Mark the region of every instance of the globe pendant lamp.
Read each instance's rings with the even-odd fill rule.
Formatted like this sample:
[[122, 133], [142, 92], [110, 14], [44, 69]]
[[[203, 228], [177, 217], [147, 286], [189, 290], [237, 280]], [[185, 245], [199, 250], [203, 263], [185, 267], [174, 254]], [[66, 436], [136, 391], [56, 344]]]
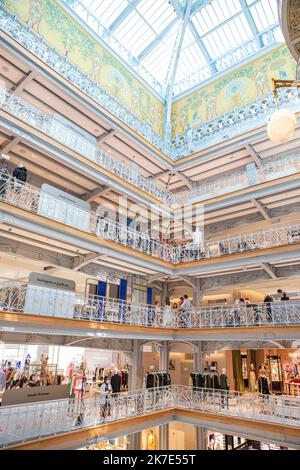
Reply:
[[[274, 87], [273, 91], [276, 103], [278, 108], [271, 116], [269, 122], [267, 126], [267, 134], [271, 141], [275, 144], [280, 144], [287, 141], [293, 137], [296, 127], [297, 122], [297, 118], [295, 114], [292, 110], [288, 109], [279, 109], [279, 103], [278, 88], [300, 88], [300, 80], [292, 80], [276, 79], [272, 79]], [[297, 64], [297, 71], [299, 67]]]
[[293, 137], [295, 131], [297, 120], [295, 113], [289, 109], [279, 109], [273, 113], [267, 126], [267, 133], [272, 143], [276, 144], [280, 144], [287, 141]]

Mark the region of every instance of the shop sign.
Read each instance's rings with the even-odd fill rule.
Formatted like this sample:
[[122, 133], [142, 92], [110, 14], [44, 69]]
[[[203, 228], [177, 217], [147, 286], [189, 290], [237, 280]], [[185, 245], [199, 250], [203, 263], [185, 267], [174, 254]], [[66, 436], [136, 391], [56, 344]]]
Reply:
[[66, 385], [58, 385], [34, 387], [14, 389], [9, 389], [5, 391], [3, 395], [1, 407], [23, 404], [39, 402], [56, 400], [65, 399], [69, 397], [69, 387], [66, 383]]
[[50, 316], [69, 318], [73, 318], [75, 302], [75, 290], [76, 286], [74, 281], [66, 279], [38, 273], [31, 273], [29, 276], [28, 284], [26, 292], [26, 296], [24, 310], [27, 313]]

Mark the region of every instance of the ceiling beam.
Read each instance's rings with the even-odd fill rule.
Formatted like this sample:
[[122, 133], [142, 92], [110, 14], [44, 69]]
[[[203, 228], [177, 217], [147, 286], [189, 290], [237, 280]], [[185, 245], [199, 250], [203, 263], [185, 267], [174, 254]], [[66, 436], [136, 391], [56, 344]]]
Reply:
[[151, 179], [153, 181], [163, 176], [169, 175], [169, 174], [173, 172], [173, 170], [171, 169], [166, 170], [160, 171], [160, 172], [150, 176], [149, 179]]
[[207, 62], [207, 63], [213, 67], [217, 73], [218, 71], [215, 66], [214, 67], [213, 61], [207, 49], [204, 45], [203, 41], [196, 28], [191, 20], [190, 19], [188, 24], [191, 31], [202, 54]]
[[83, 267], [91, 263], [100, 259], [103, 255], [102, 253], [102, 255], [98, 253], [93, 253], [82, 256], [79, 256], [75, 258], [74, 263], [72, 269], [74, 271], [78, 271]]
[[15, 137], [11, 140], [1, 148], [1, 153], [9, 153], [13, 148], [13, 147], [19, 143], [20, 139], [19, 137]]
[[260, 265], [269, 275], [272, 279], [278, 279], [275, 268], [273, 267], [268, 263], [261, 263]]
[[100, 186], [102, 187], [98, 187], [91, 191], [87, 192], [81, 196], [81, 199], [87, 202], [91, 202], [101, 195], [103, 196], [105, 194], [109, 193], [111, 190], [111, 188], [107, 186]]
[[120, 25], [130, 14], [136, 7], [139, 4], [141, 0], [132, 0], [122, 11], [112, 23], [109, 27], [108, 29], [110, 33], [114, 32]]
[[246, 144], [245, 147], [246, 149], [249, 153], [254, 162], [258, 168], [262, 168], [263, 167], [262, 163], [262, 159], [261, 158], [259, 155], [250, 144]]
[[184, 174], [182, 171], [178, 170], [174, 173], [177, 175], [183, 180], [188, 187], [189, 189], [193, 189], [193, 181], [185, 175]]
[[147, 281], [148, 284], [152, 283], [152, 282], [160, 280], [166, 276], [166, 274], [161, 273], [157, 273], [159, 274], [155, 274], [150, 276], [149, 277]]
[[36, 75], [36, 72], [32, 71], [31, 70], [28, 74], [23, 77], [22, 78], [11, 90], [14, 94], [18, 94], [22, 92], [25, 89], [29, 82], [31, 82]]
[[245, 16], [250, 28], [253, 35], [258, 41], [261, 48], [263, 45], [263, 44], [260, 37], [259, 36], [259, 32], [257, 28], [256, 24], [254, 20], [250, 9], [248, 5], [247, 4], [246, 0], [239, 0], [244, 16]]
[[192, 279], [187, 276], [183, 275], [179, 275], [178, 277], [188, 284], [190, 286], [194, 288], [195, 290], [197, 286], [196, 285], [192, 280]]
[[271, 219], [271, 218], [266, 207], [263, 204], [263, 203], [255, 199], [251, 199], [251, 201], [262, 215], [263, 216], [265, 220], [270, 221]]
[[118, 130], [112, 129], [107, 132], [102, 134], [96, 139], [97, 143], [101, 143], [105, 141], [109, 138], [115, 135], [117, 131]]
[[199, 0], [195, 1], [192, 7], [191, 12], [191, 16], [192, 16], [198, 12], [202, 9], [206, 7], [208, 4], [212, 3], [212, 0]]
[[168, 145], [171, 139], [171, 114], [173, 94], [174, 85], [178, 64], [183, 42], [185, 31], [188, 24], [192, 3], [192, 0], [187, 0], [184, 15], [178, 30], [171, 58], [170, 64], [166, 81], [165, 92], [165, 98], [166, 102], [165, 111], [165, 120], [164, 124], [165, 140]]
[[174, 10], [179, 18], [183, 18], [184, 14], [184, 11], [182, 6], [179, 0], [169, 0], [169, 4], [174, 8]]
[[178, 18], [176, 17], [155, 37], [139, 55], [138, 57], [138, 61], [140, 62], [155, 49], [155, 48], [163, 39], [166, 35], [178, 21]]

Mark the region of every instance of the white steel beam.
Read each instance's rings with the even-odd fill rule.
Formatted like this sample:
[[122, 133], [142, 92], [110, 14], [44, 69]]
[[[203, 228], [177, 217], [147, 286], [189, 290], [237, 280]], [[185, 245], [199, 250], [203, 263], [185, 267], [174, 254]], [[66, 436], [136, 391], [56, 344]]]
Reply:
[[277, 279], [276, 270], [268, 263], [261, 263], [261, 267], [269, 274], [272, 279]]
[[247, 151], [248, 151], [254, 162], [258, 168], [262, 168], [262, 160], [258, 153], [253, 149], [252, 145], [248, 144], [246, 144], [245, 147]]
[[108, 28], [110, 32], [111, 33], [115, 31], [121, 24], [130, 14], [136, 7], [140, 2], [142, 0], [131, 0], [131, 1], [125, 8], [117, 17]]
[[165, 139], [166, 143], [169, 143], [171, 138], [171, 112], [173, 93], [174, 83], [175, 79], [180, 55], [185, 32], [189, 19], [192, 4], [192, 0], [187, 0], [186, 6], [183, 18], [180, 26], [178, 30], [176, 39], [173, 51], [169, 69], [168, 74], [166, 81], [165, 94], [166, 98], [165, 117]]
[[251, 199], [251, 202], [255, 205], [258, 210], [263, 216], [265, 220], [270, 221], [271, 219], [271, 218], [266, 207], [259, 201], [255, 199]]

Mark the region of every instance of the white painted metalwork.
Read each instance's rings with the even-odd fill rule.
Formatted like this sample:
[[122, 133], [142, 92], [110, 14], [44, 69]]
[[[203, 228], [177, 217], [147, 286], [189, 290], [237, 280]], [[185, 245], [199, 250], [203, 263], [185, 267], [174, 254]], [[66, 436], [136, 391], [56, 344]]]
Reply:
[[[89, 227], [88, 231], [98, 237], [107, 239], [131, 248], [135, 250], [175, 264], [219, 257], [225, 255], [250, 251], [260, 249], [292, 244], [300, 242], [300, 224], [287, 224], [236, 235], [219, 240], [207, 240], [200, 244], [187, 243], [174, 246], [170, 244], [151, 238], [149, 234], [135, 230], [122, 224], [100, 216], [95, 211], [88, 212], [78, 207], [72, 206], [66, 202], [63, 209], [61, 201], [52, 195], [40, 192], [37, 188], [13, 179], [9, 178], [0, 181], [0, 200], [35, 213], [39, 214], [39, 201], [47, 199], [48, 215], [44, 210], [42, 215], [74, 227], [78, 227], [76, 221], [85, 220]], [[72, 217], [69, 216], [72, 210]]]
[[[252, 181], [249, 179], [247, 171], [241, 171], [233, 174], [208, 180], [204, 180], [191, 190], [181, 195], [177, 195], [177, 202], [183, 205], [209, 199], [214, 197], [232, 192], [241, 189], [246, 188], [254, 184], [252, 175]], [[300, 154], [296, 153], [288, 155], [281, 155], [272, 157], [262, 161], [262, 168], [251, 170], [256, 172], [256, 184], [257, 184], [283, 177], [300, 171]]]
[[10, 113], [58, 141], [92, 161], [107, 169], [116, 175], [136, 186], [151, 195], [171, 206], [175, 206], [175, 198], [171, 192], [158, 186], [150, 180], [137, 172], [133, 172], [130, 167], [123, 162], [115, 160], [109, 155], [100, 149], [81, 134], [70, 128], [31, 105], [18, 96], [15, 95], [9, 90], [0, 86], [0, 107]]
[[279, 424], [293, 428], [300, 427], [300, 398], [288, 396], [270, 396], [243, 394], [239, 392], [211, 389], [204, 389], [175, 385], [158, 388], [134, 391], [122, 394], [115, 394], [107, 397], [106, 417], [101, 416], [101, 408], [105, 402], [105, 396], [97, 395], [95, 397], [43, 402], [12, 406], [5, 406], [0, 408], [0, 446], [5, 447], [31, 440], [86, 428], [106, 423], [111, 423], [164, 410], [178, 408], [191, 411], [196, 410], [206, 412], [213, 415], [225, 415], [234, 418], [242, 418], [254, 421]]
[[[198, 127], [189, 129], [183, 134], [179, 134], [173, 137], [171, 145], [167, 145], [162, 136], [154, 132], [151, 128], [151, 123], [145, 123], [132, 113], [122, 104], [100, 87], [98, 83], [70, 63], [68, 59], [49, 46], [38, 36], [19, 22], [16, 17], [8, 15], [5, 11], [0, 10], [0, 28], [11, 36], [27, 49], [69, 81], [87, 95], [120, 119], [160, 150], [175, 160], [193, 152], [210, 146], [265, 123], [268, 116], [276, 107], [273, 92], [264, 97], [257, 98], [255, 102], [246, 105], [231, 112], [200, 124]], [[280, 90], [279, 95], [282, 104], [287, 104], [294, 101], [298, 107], [299, 102], [296, 90]], [[261, 33], [271, 37], [274, 33], [266, 31]]]
[[[183, 329], [190, 328], [194, 329], [255, 327], [264, 326], [283, 326], [300, 324], [300, 301], [286, 301], [266, 303], [260, 303], [252, 305], [242, 305], [238, 307], [230, 306], [205, 307], [193, 308], [187, 310], [144, 304], [136, 304], [121, 300], [93, 295], [84, 295], [77, 292], [73, 298], [64, 297], [59, 301], [67, 303], [64, 309], [47, 304], [48, 291], [40, 287], [13, 284], [15, 286], [7, 286], [0, 287], [0, 311], [33, 314], [44, 316], [65, 317], [72, 319], [131, 325], [155, 328], [170, 328]], [[31, 301], [31, 306], [34, 298], [34, 312], [26, 311], [26, 298], [29, 294]], [[55, 296], [61, 299], [61, 295]], [[56, 293], [61, 294], [61, 290]]]

